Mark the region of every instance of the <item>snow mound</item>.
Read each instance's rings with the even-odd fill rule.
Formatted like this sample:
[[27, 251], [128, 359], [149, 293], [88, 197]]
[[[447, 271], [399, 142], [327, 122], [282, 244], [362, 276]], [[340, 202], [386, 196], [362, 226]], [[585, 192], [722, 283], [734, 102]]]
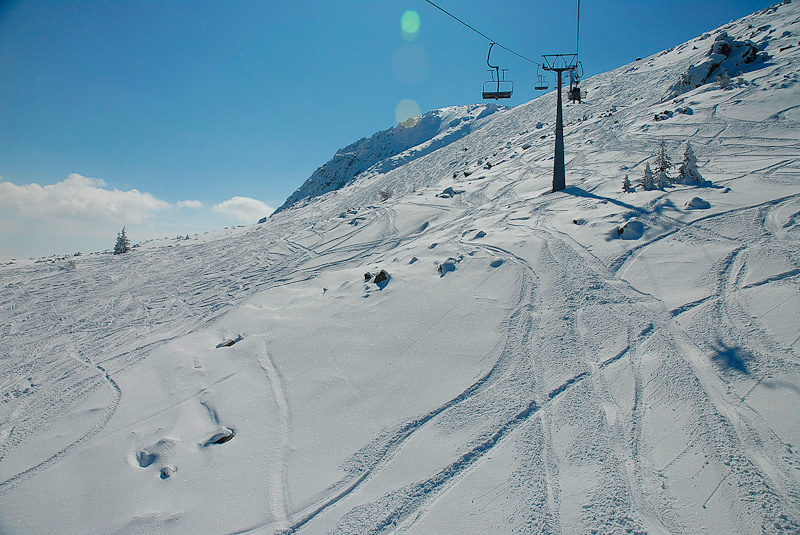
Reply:
[[704, 200], [699, 197], [694, 197], [688, 201], [683, 206], [688, 209], [708, 209], [712, 206], [710, 203]]
[[616, 232], [618, 237], [624, 240], [637, 240], [643, 237], [646, 228], [643, 222], [635, 218], [616, 228]]

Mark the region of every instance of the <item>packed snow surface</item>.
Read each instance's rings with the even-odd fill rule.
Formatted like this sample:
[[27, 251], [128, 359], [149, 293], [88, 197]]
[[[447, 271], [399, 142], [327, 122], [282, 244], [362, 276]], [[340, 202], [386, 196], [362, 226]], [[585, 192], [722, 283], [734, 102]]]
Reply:
[[[554, 93], [509, 110], [466, 105], [435, 112], [401, 128], [422, 128], [408, 144], [386, 131], [341, 151], [355, 171], [309, 181], [277, 215], [262, 224], [179, 240], [148, 243], [124, 255], [98, 254], [0, 266], [0, 534], [319, 534], [654, 533], [797, 534], [800, 530], [800, 98], [800, 2], [765, 9], [670, 50], [584, 81], [586, 101], [565, 107], [567, 191], [551, 193]], [[676, 171], [689, 139], [704, 182], [645, 191], [638, 184], [663, 139]], [[636, 189], [622, 192], [625, 174]]]

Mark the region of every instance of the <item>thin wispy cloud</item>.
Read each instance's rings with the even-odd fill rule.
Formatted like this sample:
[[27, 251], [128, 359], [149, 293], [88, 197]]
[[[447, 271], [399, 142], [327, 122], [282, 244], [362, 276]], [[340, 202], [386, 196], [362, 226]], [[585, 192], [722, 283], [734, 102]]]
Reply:
[[176, 203], [176, 208], [202, 208], [204, 204], [200, 201], [194, 200], [183, 200], [185, 201], [180, 201]]

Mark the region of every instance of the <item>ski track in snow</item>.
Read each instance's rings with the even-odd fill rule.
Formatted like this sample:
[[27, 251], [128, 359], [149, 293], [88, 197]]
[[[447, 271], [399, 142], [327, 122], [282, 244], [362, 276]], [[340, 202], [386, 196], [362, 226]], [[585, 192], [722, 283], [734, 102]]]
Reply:
[[267, 375], [279, 415], [281, 440], [280, 444], [281, 454], [276, 460], [271, 463], [268, 476], [271, 484], [270, 509], [271, 514], [275, 518], [280, 529], [286, 529], [289, 525], [289, 497], [286, 479], [286, 469], [291, 438], [291, 413], [287, 397], [285, 384], [264, 342], [262, 340], [262, 353], [264, 357], [258, 361]]

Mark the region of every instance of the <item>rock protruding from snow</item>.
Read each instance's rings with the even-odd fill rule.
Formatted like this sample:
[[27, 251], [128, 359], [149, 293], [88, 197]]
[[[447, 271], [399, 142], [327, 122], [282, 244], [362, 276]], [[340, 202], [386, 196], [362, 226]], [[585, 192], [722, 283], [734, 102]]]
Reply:
[[447, 187], [440, 193], [435, 196], [442, 198], [451, 198], [457, 195], [461, 194], [465, 192], [465, 190], [457, 189], [452, 188], [454, 187]]
[[667, 98], [673, 98], [681, 94], [713, 81], [722, 76], [728, 78], [746, 70], [752, 70], [765, 61], [768, 57], [767, 53], [760, 52], [756, 44], [749, 40], [739, 41], [729, 36], [727, 32], [722, 31], [717, 36], [708, 54], [707, 59], [697, 65], [690, 65], [681, 78], [671, 89]]
[[457, 264], [461, 262], [462, 258], [455, 258], [451, 257], [444, 261], [439, 264], [437, 270], [440, 276], [440, 277], [444, 277], [447, 273], [456, 271]]
[[277, 213], [329, 192], [337, 190], [351, 182], [362, 173], [370, 172], [376, 174], [385, 173], [462, 138], [484, 123], [484, 119], [504, 107], [493, 104], [456, 106], [435, 110], [386, 130], [378, 132], [368, 139], [364, 138], [338, 151], [332, 159], [316, 170], [306, 182], [288, 198], [284, 204], [274, 212]]
[[176, 473], [177, 469], [176, 467], [172, 466], [165, 466], [161, 468], [160, 473], [160, 478], [163, 479], [167, 479], [169, 478]]
[[213, 445], [223, 444], [233, 439], [235, 435], [234, 430], [226, 427], [221, 427], [211, 435], [203, 444], [204, 448]]
[[243, 336], [239, 334], [236, 338], [228, 339], [227, 339], [220, 343], [216, 345], [216, 348], [220, 348], [233, 346], [235, 344], [243, 340]]
[[370, 272], [366, 272], [364, 275], [364, 282], [372, 282], [376, 285], [382, 290], [388, 283], [391, 277], [387, 271], [382, 268], [378, 273], [374, 275]]
[[388, 282], [390, 278], [389, 273], [382, 269], [375, 277], [373, 282], [382, 289]]

